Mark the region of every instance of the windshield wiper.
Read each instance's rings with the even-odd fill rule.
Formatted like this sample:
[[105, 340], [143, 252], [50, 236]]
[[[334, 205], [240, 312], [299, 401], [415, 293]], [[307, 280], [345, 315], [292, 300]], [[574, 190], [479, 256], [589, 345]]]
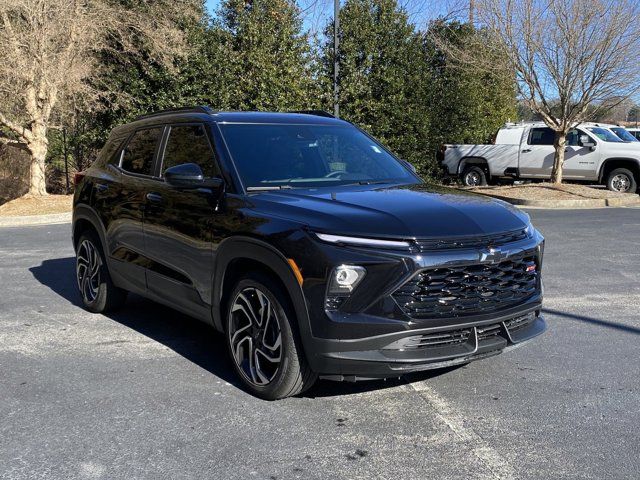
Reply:
[[368, 185], [387, 184], [392, 182], [386, 181], [360, 181], [356, 183], [360, 185]]
[[256, 191], [269, 191], [280, 190], [293, 189], [293, 187], [289, 185], [277, 185], [273, 186], [251, 186], [246, 188], [247, 192]]

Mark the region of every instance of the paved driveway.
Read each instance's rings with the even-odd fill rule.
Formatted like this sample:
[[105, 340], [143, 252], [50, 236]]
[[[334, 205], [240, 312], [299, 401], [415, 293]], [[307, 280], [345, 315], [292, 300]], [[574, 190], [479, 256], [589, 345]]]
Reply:
[[89, 314], [78, 306], [68, 225], [0, 229], [0, 478], [93, 478], [116, 479], [147, 478], [277, 479], [380, 478], [412, 479], [503, 478], [639, 478], [640, 469], [640, 209], [566, 211], [530, 211], [547, 240], [545, 264], [548, 332], [536, 341], [508, 353], [459, 368], [412, 376], [400, 381], [347, 384], [321, 382], [304, 396], [271, 403], [255, 399], [238, 388], [218, 334], [182, 315], [138, 297], [130, 298], [126, 310], [107, 316]]

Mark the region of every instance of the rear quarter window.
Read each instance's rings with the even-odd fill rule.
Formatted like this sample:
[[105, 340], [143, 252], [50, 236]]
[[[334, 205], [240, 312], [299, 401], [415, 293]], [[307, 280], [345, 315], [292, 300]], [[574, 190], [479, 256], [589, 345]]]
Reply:
[[120, 136], [116, 137], [111, 136], [107, 141], [103, 147], [98, 154], [96, 161], [98, 164], [103, 165], [109, 164], [118, 165], [120, 160], [120, 155], [123, 144], [127, 137]]
[[127, 172], [143, 175], [152, 175], [155, 155], [159, 141], [162, 135], [163, 127], [156, 127], [139, 130], [132, 136], [123, 152], [120, 167]]

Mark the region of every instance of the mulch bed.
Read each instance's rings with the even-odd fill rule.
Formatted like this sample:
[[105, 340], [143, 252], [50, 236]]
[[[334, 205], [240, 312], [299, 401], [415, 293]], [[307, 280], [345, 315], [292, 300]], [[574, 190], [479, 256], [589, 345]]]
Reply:
[[626, 199], [637, 194], [615, 192], [602, 188], [596, 188], [589, 186], [577, 184], [568, 184], [556, 185], [549, 183], [537, 183], [533, 184], [500, 186], [478, 187], [468, 189], [474, 192], [493, 196], [530, 201], [577, 200], [600, 199], [610, 199], [615, 198]]
[[36, 197], [24, 196], [6, 203], [0, 206], [0, 217], [10, 217], [54, 214], [70, 212], [72, 208], [72, 203], [73, 195], [49, 195], [42, 197]]

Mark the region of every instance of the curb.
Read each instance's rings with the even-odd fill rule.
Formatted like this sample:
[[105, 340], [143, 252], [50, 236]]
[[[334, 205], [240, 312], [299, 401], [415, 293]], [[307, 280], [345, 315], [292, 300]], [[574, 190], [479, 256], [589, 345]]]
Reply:
[[592, 208], [615, 207], [629, 206], [636, 205], [640, 205], [640, 195], [632, 195], [628, 198], [613, 197], [609, 198], [592, 199], [558, 200], [532, 200], [518, 199], [482, 192], [475, 192], [494, 198], [505, 201], [514, 205], [521, 206], [527, 206], [552, 209], [579, 208]]
[[29, 226], [55, 224], [61, 224], [70, 223], [72, 219], [72, 212], [66, 212], [66, 213], [42, 215], [18, 216], [11, 217], [11, 216], [0, 217], [0, 227], [10, 227]]

